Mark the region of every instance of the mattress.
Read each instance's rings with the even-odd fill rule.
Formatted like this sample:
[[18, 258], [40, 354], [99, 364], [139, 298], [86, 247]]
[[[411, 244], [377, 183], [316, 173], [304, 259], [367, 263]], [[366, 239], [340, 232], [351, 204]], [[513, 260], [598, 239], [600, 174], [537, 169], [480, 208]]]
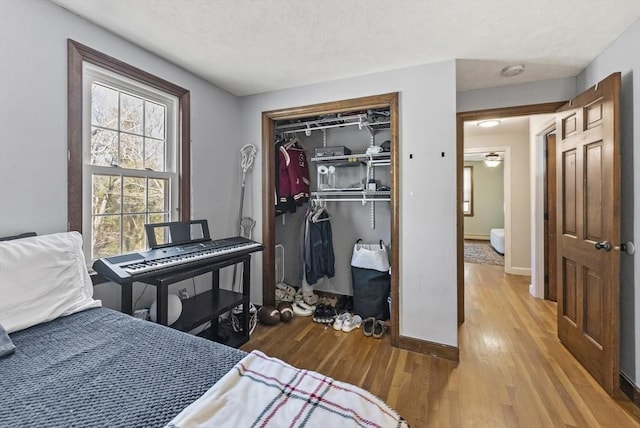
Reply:
[[16, 349], [16, 353], [0, 360], [0, 426], [52, 427], [163, 426], [204, 393], [245, 356], [245, 352], [146, 321], [142, 321], [106, 308], [94, 308], [10, 334]]
[[495, 228], [490, 230], [490, 243], [494, 250], [504, 256], [505, 249], [504, 244], [504, 228]]

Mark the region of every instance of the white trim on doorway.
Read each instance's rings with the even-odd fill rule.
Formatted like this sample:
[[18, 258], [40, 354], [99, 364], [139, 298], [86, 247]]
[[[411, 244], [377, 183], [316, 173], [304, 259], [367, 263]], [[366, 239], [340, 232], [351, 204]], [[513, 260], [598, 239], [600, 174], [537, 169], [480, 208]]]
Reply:
[[531, 138], [530, 151], [530, 157], [531, 161], [530, 165], [531, 203], [532, 234], [531, 247], [531, 283], [529, 287], [529, 292], [533, 297], [544, 299], [544, 209], [545, 141], [545, 135], [553, 126], [555, 122], [555, 118], [552, 114], [550, 119], [545, 115], [540, 117], [541, 119], [539, 123], [534, 123], [530, 122]]

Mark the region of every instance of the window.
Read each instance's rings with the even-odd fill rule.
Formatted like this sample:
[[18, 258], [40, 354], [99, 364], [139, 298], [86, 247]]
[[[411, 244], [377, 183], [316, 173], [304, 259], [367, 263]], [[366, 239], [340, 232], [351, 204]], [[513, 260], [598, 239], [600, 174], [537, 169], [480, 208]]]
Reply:
[[178, 194], [178, 176], [175, 162], [176, 132], [176, 99], [162, 93], [156, 94], [147, 87], [133, 84], [90, 65], [85, 65], [83, 76], [84, 85], [83, 108], [88, 126], [83, 129], [84, 164], [83, 169], [83, 222], [91, 227], [89, 232], [91, 237], [90, 260], [145, 249], [147, 245], [144, 224], [177, 220]]
[[188, 219], [189, 215], [189, 92], [185, 90], [75, 42], [69, 41], [69, 228], [83, 233], [86, 259], [90, 265], [94, 259], [148, 248], [143, 224]]
[[463, 166], [463, 212], [465, 216], [473, 216], [473, 166]]

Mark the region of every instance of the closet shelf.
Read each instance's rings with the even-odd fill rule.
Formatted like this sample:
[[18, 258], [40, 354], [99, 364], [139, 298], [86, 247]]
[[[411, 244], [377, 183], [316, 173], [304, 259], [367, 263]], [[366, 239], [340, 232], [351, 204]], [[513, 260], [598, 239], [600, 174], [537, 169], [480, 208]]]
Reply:
[[375, 161], [382, 160], [390, 160], [390, 152], [381, 152], [383, 153], [371, 154], [358, 154], [344, 155], [334, 156], [312, 157], [310, 161], [317, 162], [330, 162], [335, 161], [358, 162], [365, 162], [369, 160]]
[[357, 126], [361, 129], [367, 129], [372, 134], [376, 131], [390, 128], [390, 120], [377, 120], [371, 117], [367, 114], [356, 114], [352, 115], [322, 118], [314, 120], [305, 121], [301, 121], [293, 123], [281, 124], [276, 126], [276, 131], [291, 132], [295, 133], [300, 132], [304, 132], [309, 136], [311, 131], [328, 129], [347, 126]]

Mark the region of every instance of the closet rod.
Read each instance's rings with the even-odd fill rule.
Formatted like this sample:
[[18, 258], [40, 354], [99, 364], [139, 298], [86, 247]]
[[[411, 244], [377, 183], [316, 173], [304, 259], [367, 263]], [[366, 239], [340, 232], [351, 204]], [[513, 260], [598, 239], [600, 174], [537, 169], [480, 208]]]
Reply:
[[327, 202], [362, 202], [366, 203], [371, 202], [389, 202], [391, 198], [331, 198], [321, 197], [320, 199]]
[[360, 125], [360, 122], [348, 122], [343, 124], [325, 125], [317, 126], [308, 128], [292, 129], [286, 129], [276, 128], [277, 130], [282, 131], [286, 133], [292, 133], [303, 132], [307, 133], [311, 131], [322, 130], [327, 129], [347, 126], [354, 125]]

